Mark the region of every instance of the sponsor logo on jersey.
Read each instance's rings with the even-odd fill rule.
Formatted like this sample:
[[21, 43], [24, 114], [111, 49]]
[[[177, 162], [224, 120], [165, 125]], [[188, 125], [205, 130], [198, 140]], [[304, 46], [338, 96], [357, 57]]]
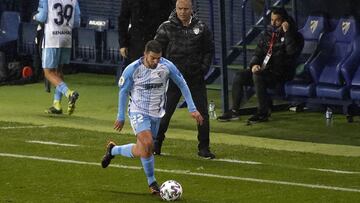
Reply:
[[57, 31], [52, 31], [52, 34], [55, 35], [72, 35], [72, 31], [64, 30], [55, 30]]
[[155, 88], [159, 88], [163, 86], [163, 83], [153, 83], [151, 84], [146, 84], [145, 83], [144, 88], [147, 90]]

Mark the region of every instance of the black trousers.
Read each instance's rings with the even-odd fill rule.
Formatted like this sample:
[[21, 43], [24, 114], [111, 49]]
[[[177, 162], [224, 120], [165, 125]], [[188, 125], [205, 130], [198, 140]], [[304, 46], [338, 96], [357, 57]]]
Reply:
[[[202, 84], [189, 85], [189, 88], [196, 107], [204, 119], [203, 125], [197, 125], [198, 133], [197, 137], [199, 142], [198, 147], [199, 150], [204, 149], [209, 149], [209, 122], [207, 94], [205, 83], [203, 80]], [[179, 88], [170, 80], [169, 82], [169, 86], [167, 91], [167, 95], [166, 112], [164, 116], [161, 121], [157, 137], [156, 136], [155, 144], [159, 144], [160, 146], [165, 138], [165, 134], [167, 130], [172, 116], [176, 108], [180, 98], [182, 94]]]
[[269, 112], [270, 104], [272, 103], [271, 98], [268, 94], [267, 91], [268, 88], [272, 89], [284, 83], [279, 80], [272, 74], [269, 72], [262, 72], [258, 74], [253, 74], [250, 69], [245, 69], [239, 71], [234, 77], [232, 88], [232, 110], [238, 110], [252, 95], [256, 94], [258, 101], [258, 114], [266, 114]]

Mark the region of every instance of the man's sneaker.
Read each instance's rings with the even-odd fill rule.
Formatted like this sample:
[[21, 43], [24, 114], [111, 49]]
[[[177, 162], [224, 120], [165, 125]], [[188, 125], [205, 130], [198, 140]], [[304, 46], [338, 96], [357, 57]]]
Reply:
[[57, 109], [53, 106], [52, 105], [49, 109], [45, 110], [46, 113], [51, 114], [62, 114], [63, 113], [61, 108], [60, 110]]
[[160, 189], [158, 183], [155, 181], [149, 185], [149, 189], [151, 194], [155, 195], [159, 195], [160, 193]]
[[263, 122], [267, 122], [269, 117], [269, 114], [257, 114], [259, 113], [256, 114], [252, 116], [248, 119], [248, 123], [251, 123], [249, 124], [254, 123]]
[[73, 113], [75, 109], [75, 104], [78, 98], [79, 98], [79, 94], [75, 91], [73, 91], [69, 96], [68, 107], [67, 111], [69, 116], [70, 115], [73, 114]]
[[199, 149], [198, 156], [199, 156], [206, 159], [214, 159], [215, 157], [216, 156], [212, 153], [211, 153], [209, 149], [201, 149], [200, 151]]
[[222, 121], [228, 121], [235, 120], [239, 120], [240, 116], [238, 112], [234, 110], [232, 110], [225, 112], [225, 113], [217, 118], [217, 120]]
[[104, 156], [103, 157], [101, 164], [103, 168], [105, 168], [109, 165], [111, 161], [114, 157], [115, 156], [111, 155], [111, 152], [112, 148], [116, 146], [117, 145], [113, 142], [109, 142], [107, 146], [106, 152]]

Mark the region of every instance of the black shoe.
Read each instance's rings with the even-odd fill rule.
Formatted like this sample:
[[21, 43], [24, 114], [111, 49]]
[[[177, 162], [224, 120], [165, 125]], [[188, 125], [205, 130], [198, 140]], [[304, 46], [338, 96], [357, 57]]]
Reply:
[[160, 193], [160, 189], [158, 183], [155, 181], [149, 185], [149, 189], [151, 194], [155, 195], [159, 195]]
[[250, 123], [266, 122], [268, 121], [269, 115], [270, 114], [258, 114], [258, 113], [254, 115], [249, 118], [248, 121]]
[[75, 104], [77, 100], [79, 97], [79, 93], [78, 93], [75, 91], [73, 91], [69, 96], [68, 106], [67, 113], [68, 111], [68, 115], [74, 114], [73, 113], [75, 110]]
[[114, 157], [115, 156], [111, 155], [111, 152], [112, 148], [116, 146], [117, 145], [113, 142], [109, 142], [107, 146], [106, 152], [104, 156], [103, 157], [101, 164], [103, 168], [105, 168], [109, 165], [111, 161]]
[[209, 149], [201, 149], [200, 151], [199, 149], [198, 156], [199, 156], [206, 159], [214, 159], [215, 157], [216, 156], [212, 153], [211, 153]]
[[239, 120], [240, 116], [238, 112], [234, 110], [229, 110], [231, 111], [226, 112], [222, 115], [217, 118], [217, 120], [222, 121], [228, 121], [235, 120]]
[[52, 105], [49, 109], [45, 110], [46, 113], [51, 114], [62, 114], [63, 113], [61, 108], [60, 110], [57, 109], [53, 106]]

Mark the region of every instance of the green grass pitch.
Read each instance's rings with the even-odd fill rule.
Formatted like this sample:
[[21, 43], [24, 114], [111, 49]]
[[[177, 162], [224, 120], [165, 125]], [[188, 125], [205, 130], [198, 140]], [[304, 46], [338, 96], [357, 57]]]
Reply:
[[[270, 122], [247, 126], [245, 122], [247, 117], [243, 116], [240, 121], [221, 123], [211, 119], [211, 149], [217, 156], [215, 160], [204, 160], [197, 156], [196, 126], [185, 109], [178, 109], [174, 115], [163, 148], [164, 156], [156, 156], [155, 160], [156, 176], [159, 183], [172, 179], [177, 180], [183, 187], [184, 192], [180, 202], [198, 203], [203, 202], [360, 202], [360, 147], [359, 122], [349, 124], [343, 115], [334, 114], [334, 125], [327, 128], [322, 113], [305, 112], [297, 113], [286, 111], [273, 113]], [[135, 139], [128, 122], [122, 133], [113, 132], [112, 126], [117, 113], [118, 89], [114, 84], [114, 77], [106, 75], [76, 74], [65, 76], [69, 86], [78, 90], [80, 95], [75, 113], [71, 116], [64, 115], [52, 116], [45, 114], [44, 110], [50, 106], [52, 101], [52, 94], [45, 93], [42, 83], [20, 86], [0, 86], [0, 202], [163, 202], [160, 198], [149, 194], [144, 173], [139, 159], [116, 157], [108, 169], [102, 169], [100, 163], [107, 141], [113, 140], [118, 144], [134, 143]], [[220, 108], [220, 93], [216, 91], [208, 91], [209, 100], [214, 100]], [[218, 107], [217, 113], [222, 113]], [[64, 108], [67, 101], [63, 101]]]

